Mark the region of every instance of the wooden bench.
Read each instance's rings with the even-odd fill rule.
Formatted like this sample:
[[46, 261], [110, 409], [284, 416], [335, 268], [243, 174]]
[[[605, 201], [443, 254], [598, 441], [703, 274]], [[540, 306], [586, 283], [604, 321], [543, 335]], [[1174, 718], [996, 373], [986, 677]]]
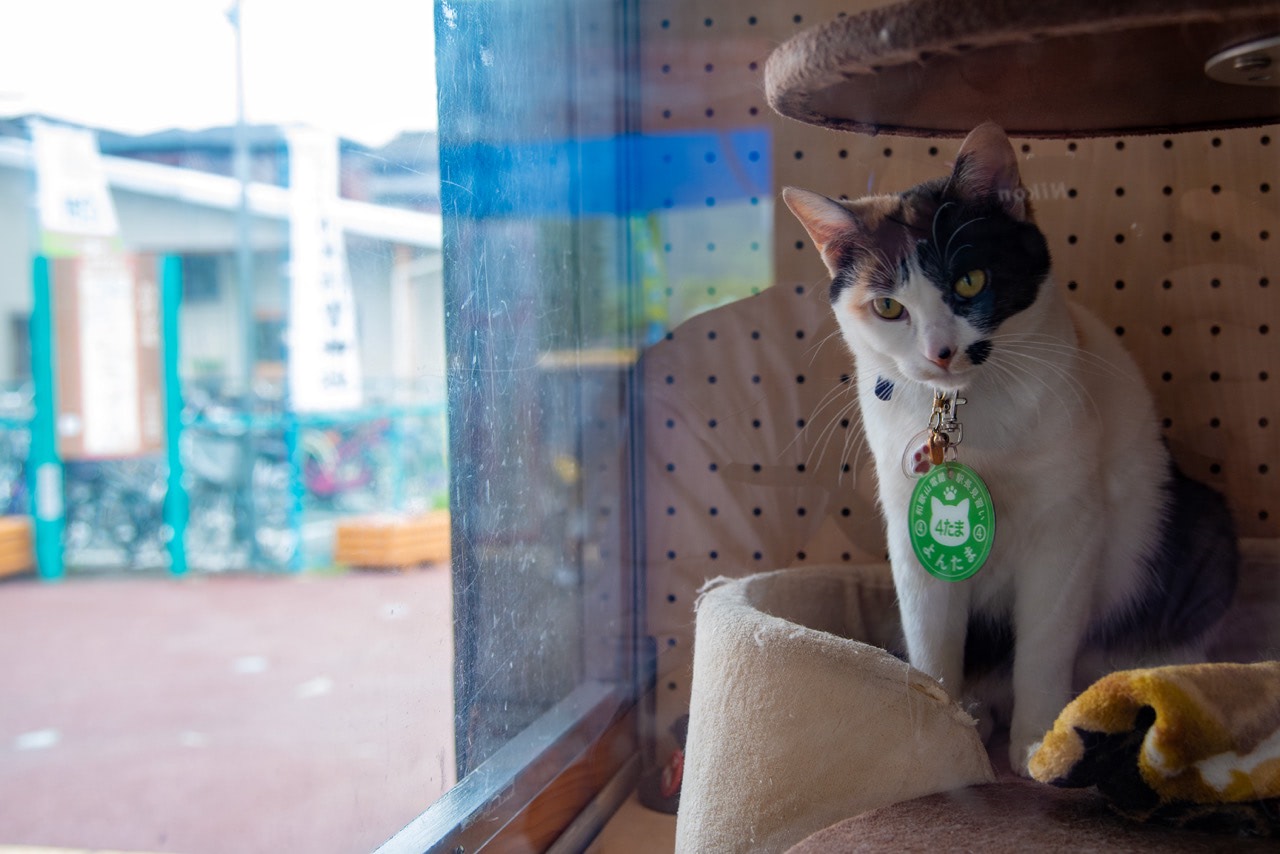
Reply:
[[379, 515], [358, 517], [340, 522], [337, 527], [334, 557], [336, 563], [349, 566], [375, 568], [401, 568], [430, 563], [447, 563], [450, 558], [450, 515], [447, 509], [414, 515]]

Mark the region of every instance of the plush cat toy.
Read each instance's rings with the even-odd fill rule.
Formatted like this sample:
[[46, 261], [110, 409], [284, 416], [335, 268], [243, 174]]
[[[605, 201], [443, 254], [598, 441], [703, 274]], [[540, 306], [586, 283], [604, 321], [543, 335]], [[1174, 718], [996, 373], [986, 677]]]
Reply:
[[840, 329], [854, 358], [861, 418], [876, 467], [879, 495], [910, 662], [969, 700], [983, 668], [1011, 683], [1010, 762], [1025, 775], [1027, 757], [1080, 686], [1113, 669], [1201, 658], [1207, 634], [1232, 599], [1238, 556], [1231, 519], [1222, 497], [1178, 472], [1159, 434], [1154, 404], [1132, 359], [1094, 315], [1068, 301], [1052, 277], [1047, 242], [1034, 223], [1013, 150], [1001, 128], [984, 123], [964, 141], [951, 174], [901, 192], [842, 202], [788, 187], [782, 197], [807, 230], [831, 275], [830, 298]]

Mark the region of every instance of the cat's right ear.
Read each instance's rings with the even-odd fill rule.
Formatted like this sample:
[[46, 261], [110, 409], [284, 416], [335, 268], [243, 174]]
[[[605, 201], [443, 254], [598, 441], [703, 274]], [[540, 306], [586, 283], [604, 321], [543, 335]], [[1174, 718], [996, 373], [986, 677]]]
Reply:
[[838, 202], [817, 193], [792, 187], [783, 187], [782, 198], [804, 227], [817, 248], [830, 275], [834, 278], [838, 272], [840, 260], [839, 254], [835, 250], [841, 243], [862, 233], [861, 223], [853, 213]]

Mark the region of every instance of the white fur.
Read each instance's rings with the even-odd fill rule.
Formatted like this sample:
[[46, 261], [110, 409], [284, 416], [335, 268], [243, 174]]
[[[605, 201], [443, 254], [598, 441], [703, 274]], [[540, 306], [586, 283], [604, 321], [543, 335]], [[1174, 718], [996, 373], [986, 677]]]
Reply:
[[[962, 696], [963, 640], [971, 611], [1010, 617], [1016, 633], [1010, 754], [1012, 767], [1024, 774], [1028, 754], [1071, 698], [1073, 670], [1090, 620], [1125, 607], [1145, 585], [1143, 558], [1160, 532], [1161, 490], [1167, 463], [1152, 402], [1133, 360], [1094, 316], [1067, 301], [1052, 280], [1045, 282], [1035, 302], [986, 337], [948, 310], [937, 288], [915, 269], [895, 296], [907, 309], [904, 320], [886, 321], [869, 310], [871, 295], [864, 288], [846, 287], [834, 304], [835, 314], [856, 360], [858, 394], [868, 443], [874, 455], [893, 571], [911, 663], [941, 681], [956, 697]], [[957, 409], [964, 431], [957, 457], [983, 477], [994, 499], [997, 532], [989, 560], [975, 577], [956, 583], [935, 579], [920, 566], [909, 543], [906, 514], [914, 481], [903, 474], [901, 462], [909, 442], [927, 426], [935, 389], [961, 392], [968, 402]], [[985, 337], [994, 343], [989, 360], [975, 367], [964, 354], [965, 347]], [[958, 353], [947, 370], [926, 357], [945, 345]], [[880, 377], [895, 383], [890, 401], [879, 400], [873, 391]]]

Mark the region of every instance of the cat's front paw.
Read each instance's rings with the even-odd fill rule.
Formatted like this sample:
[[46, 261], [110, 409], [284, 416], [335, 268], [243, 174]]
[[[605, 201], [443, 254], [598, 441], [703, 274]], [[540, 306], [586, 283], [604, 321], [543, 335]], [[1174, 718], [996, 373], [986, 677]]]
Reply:
[[1029, 765], [1029, 760], [1039, 749], [1043, 740], [1040, 735], [1033, 738], [1019, 738], [1011, 736], [1009, 751], [1009, 760], [1012, 771], [1020, 776], [1030, 778]]

